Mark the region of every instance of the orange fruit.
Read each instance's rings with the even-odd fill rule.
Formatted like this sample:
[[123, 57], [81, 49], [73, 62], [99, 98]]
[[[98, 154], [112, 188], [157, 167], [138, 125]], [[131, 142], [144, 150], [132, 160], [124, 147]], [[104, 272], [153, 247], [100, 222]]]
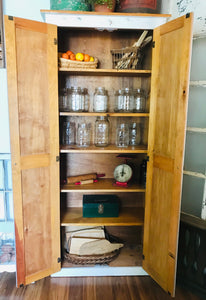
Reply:
[[81, 53], [77, 53], [75, 57], [76, 57], [76, 60], [81, 61], [83, 61], [84, 57], [85, 56]]
[[73, 53], [72, 53], [69, 58], [71, 60], [76, 60], [75, 54]]
[[92, 56], [90, 56], [90, 60], [88, 61], [93, 62], [94, 62], [94, 57]]
[[66, 52], [68, 55], [69, 57], [72, 53], [73, 55], [73, 52], [69, 50]]
[[84, 60], [85, 62], [89, 62], [90, 60], [90, 56], [87, 54], [84, 55]]
[[67, 53], [63, 53], [62, 56], [62, 58], [66, 59], [70, 58], [69, 57]]

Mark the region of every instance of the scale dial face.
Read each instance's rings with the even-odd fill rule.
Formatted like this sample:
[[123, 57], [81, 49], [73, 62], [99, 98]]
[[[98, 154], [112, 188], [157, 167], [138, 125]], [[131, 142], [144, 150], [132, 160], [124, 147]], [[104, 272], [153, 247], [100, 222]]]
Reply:
[[129, 165], [125, 164], [120, 164], [122, 165], [119, 165], [115, 168], [114, 173], [114, 177], [116, 181], [121, 182], [127, 182], [131, 179], [132, 175], [132, 169]]

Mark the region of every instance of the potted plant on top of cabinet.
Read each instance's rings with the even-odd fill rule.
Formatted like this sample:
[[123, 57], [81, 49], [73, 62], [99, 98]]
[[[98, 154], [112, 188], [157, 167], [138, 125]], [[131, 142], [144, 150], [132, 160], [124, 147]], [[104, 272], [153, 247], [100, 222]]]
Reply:
[[116, 2], [118, 0], [87, 0], [92, 6], [94, 11], [99, 12], [113, 12], [115, 10]]

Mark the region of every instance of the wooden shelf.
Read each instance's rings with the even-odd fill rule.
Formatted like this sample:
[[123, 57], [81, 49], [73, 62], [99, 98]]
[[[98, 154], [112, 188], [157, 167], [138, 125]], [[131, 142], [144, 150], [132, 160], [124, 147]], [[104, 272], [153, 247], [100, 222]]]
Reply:
[[60, 112], [59, 115], [62, 116], [79, 116], [79, 117], [83, 116], [94, 117], [99, 116], [116, 117], [149, 117], [149, 113], [123, 113], [109, 112], [105, 113], [91, 112]]
[[66, 184], [61, 187], [61, 192], [67, 193], [70, 192], [145, 192], [145, 188], [141, 186], [138, 184], [129, 184], [128, 187], [124, 187], [116, 186], [114, 185], [115, 181], [113, 178], [108, 178], [104, 179], [99, 179], [99, 181], [95, 183], [83, 185], [67, 184]]
[[101, 226], [99, 225], [106, 226], [143, 226], [144, 220], [144, 209], [141, 207], [136, 208], [132, 207], [133, 208], [124, 207], [120, 212], [119, 217], [113, 218], [83, 218], [82, 213], [82, 208], [69, 208], [65, 211], [61, 213], [61, 226], [75, 225], [82, 226], [87, 226], [85, 225], [94, 226]]
[[61, 146], [60, 149], [60, 153], [147, 153], [147, 146], [142, 145], [138, 146], [128, 146], [127, 148], [123, 148], [117, 147], [114, 145], [110, 145], [107, 147], [96, 147], [95, 145], [91, 145], [88, 147], [78, 147], [75, 145], [71, 145], [73, 146]]
[[70, 68], [72, 69], [62, 68], [63, 67], [59, 68], [59, 72], [65, 74], [63, 73], [67, 73], [71, 75], [77, 75], [75, 74], [82, 75], [91, 75], [98, 76], [96, 75], [105, 76], [125, 76], [123, 75], [130, 76], [150, 76], [151, 74], [151, 70], [129, 70], [107, 69], [84, 69]]

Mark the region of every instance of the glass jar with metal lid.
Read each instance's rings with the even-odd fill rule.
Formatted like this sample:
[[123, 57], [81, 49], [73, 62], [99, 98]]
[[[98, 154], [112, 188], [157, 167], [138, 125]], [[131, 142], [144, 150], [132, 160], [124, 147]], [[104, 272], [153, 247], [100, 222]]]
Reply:
[[108, 108], [108, 94], [107, 90], [103, 87], [99, 87], [95, 89], [93, 105], [93, 108], [94, 112], [107, 112]]

